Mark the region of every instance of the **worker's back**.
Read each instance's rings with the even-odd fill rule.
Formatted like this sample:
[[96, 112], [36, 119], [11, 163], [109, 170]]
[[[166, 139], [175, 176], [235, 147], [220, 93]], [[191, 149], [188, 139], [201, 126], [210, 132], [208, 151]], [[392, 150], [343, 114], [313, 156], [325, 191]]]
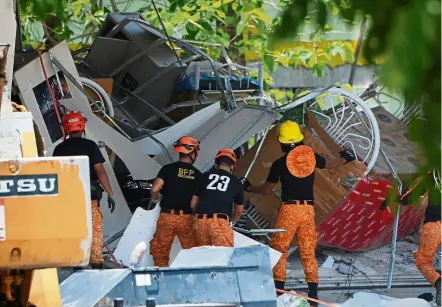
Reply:
[[190, 201], [197, 182], [201, 175], [201, 172], [190, 163], [179, 161], [163, 166], [157, 177], [162, 179], [164, 183], [161, 193], [163, 197], [161, 204], [161, 209], [167, 209], [182, 210], [187, 213], [191, 213], [190, 208]]
[[90, 174], [90, 180], [98, 180], [96, 173], [93, 166], [98, 163], [104, 163], [104, 159], [97, 145], [94, 141], [85, 138], [79, 137], [70, 137], [58, 145], [54, 148], [53, 156], [89, 156]]
[[428, 175], [430, 178], [429, 182], [428, 195], [428, 204], [425, 212], [425, 216], [424, 223], [441, 221], [441, 191], [437, 188], [437, 184], [434, 172], [432, 172]]
[[[314, 182], [314, 168], [324, 168], [326, 162], [322, 157], [315, 153], [311, 158], [316, 160], [313, 162], [315, 166], [308, 170], [308, 174], [304, 177], [300, 175], [296, 176], [287, 168], [287, 160], [288, 154], [286, 154], [277, 160], [272, 164], [270, 172], [266, 181], [273, 183], [281, 182], [282, 196], [282, 201], [299, 200], [314, 200], [313, 190]], [[303, 170], [299, 169], [298, 173], [302, 173]], [[298, 167], [301, 168], [302, 164]]]
[[242, 205], [243, 201], [243, 188], [241, 183], [237, 177], [225, 170], [215, 168], [203, 174], [201, 179], [198, 183], [198, 187], [195, 195], [199, 197], [198, 205], [196, 211], [199, 214], [207, 214], [222, 213], [231, 216], [233, 208], [233, 203]]

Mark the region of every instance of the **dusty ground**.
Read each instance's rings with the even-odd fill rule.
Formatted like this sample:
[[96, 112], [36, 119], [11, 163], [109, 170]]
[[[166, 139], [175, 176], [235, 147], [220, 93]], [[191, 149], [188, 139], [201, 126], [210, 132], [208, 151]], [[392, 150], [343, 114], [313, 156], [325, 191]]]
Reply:
[[[424, 286], [413, 288], [397, 288], [389, 290], [384, 288], [372, 290], [370, 279], [377, 279], [382, 278], [384, 284], [388, 274], [391, 250], [391, 245], [386, 245], [380, 248], [364, 252], [348, 252], [334, 249], [320, 248], [317, 251], [317, 255], [318, 263], [320, 267], [319, 272], [324, 284], [328, 284], [330, 280], [341, 280], [345, 281], [339, 289], [327, 291], [320, 291], [320, 299], [332, 303], [341, 303], [347, 300], [350, 295], [359, 291], [370, 292], [375, 292], [380, 294], [398, 298], [418, 297], [422, 293], [431, 293], [435, 295], [434, 289], [429, 285], [425, 286], [425, 281], [415, 265], [414, 258], [412, 253], [418, 249], [417, 241], [411, 237], [407, 237], [404, 241], [398, 242], [397, 246], [395, 266], [393, 280], [399, 281], [409, 278], [415, 278], [418, 282]], [[303, 273], [298, 251], [295, 251], [289, 258], [287, 273], [288, 275], [288, 282], [300, 286], [305, 285]], [[348, 290], [346, 282], [354, 284], [363, 283], [367, 284], [367, 288], [356, 290]], [[332, 268], [327, 268], [321, 267], [329, 255], [335, 260]], [[435, 266], [440, 269], [441, 263], [439, 253], [434, 262]], [[350, 263], [354, 263], [354, 268], [349, 267]]]
[[[330, 273], [343, 274], [338, 272], [340, 265], [354, 263], [355, 271], [355, 275], [361, 274], [360, 271], [370, 276], [375, 275], [384, 275], [388, 273], [391, 253], [391, 245], [386, 245], [376, 249], [364, 252], [349, 252], [336, 249], [319, 248], [317, 251], [318, 266], [322, 266], [328, 256], [332, 256], [334, 260], [334, 264], [332, 269], [328, 269]], [[420, 274], [415, 265], [413, 254], [418, 249], [418, 245], [405, 241], [401, 241], [397, 243], [395, 266], [394, 274], [399, 275]], [[298, 252], [296, 251], [289, 257], [288, 272], [288, 277], [297, 278], [298, 273], [302, 268]], [[441, 264], [439, 252], [439, 257], [435, 257], [434, 263], [436, 267], [440, 269]]]

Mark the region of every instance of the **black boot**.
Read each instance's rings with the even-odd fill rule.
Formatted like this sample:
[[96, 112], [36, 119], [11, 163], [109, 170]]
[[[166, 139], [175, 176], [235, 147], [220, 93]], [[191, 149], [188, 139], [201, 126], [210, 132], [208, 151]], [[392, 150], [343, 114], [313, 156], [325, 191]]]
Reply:
[[91, 268], [95, 270], [103, 270], [104, 268], [104, 267], [103, 263], [97, 264], [91, 263]]
[[[280, 290], [284, 290], [285, 283], [284, 281], [274, 280], [275, 286], [275, 288]], [[283, 294], [283, 293], [277, 291], [276, 294], [276, 296], [279, 296]]]
[[[318, 283], [308, 282], [308, 289], [309, 289], [308, 293], [308, 297], [315, 299], [318, 299], [317, 288], [318, 290]], [[313, 301], [309, 301], [310, 306], [319, 306], [319, 303]]]
[[436, 282], [434, 286], [435, 286], [436, 290], [436, 302], [437, 306], [441, 306], [441, 277], [439, 277], [439, 278]]

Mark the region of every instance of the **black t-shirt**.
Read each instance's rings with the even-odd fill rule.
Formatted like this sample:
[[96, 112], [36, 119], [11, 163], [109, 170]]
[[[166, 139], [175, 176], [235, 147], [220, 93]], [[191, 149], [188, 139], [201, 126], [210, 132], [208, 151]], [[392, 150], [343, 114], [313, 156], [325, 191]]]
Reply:
[[85, 138], [77, 137], [70, 137], [55, 147], [53, 152], [53, 156], [89, 156], [90, 172], [90, 180], [98, 180], [98, 178], [93, 165], [106, 162], [99, 148], [95, 142], [91, 140]]
[[241, 183], [237, 177], [222, 169], [213, 169], [203, 174], [193, 194], [199, 197], [199, 201], [196, 209], [196, 213], [201, 214], [211, 214], [218, 213], [225, 214], [231, 217], [233, 210], [233, 204], [243, 205], [244, 201], [244, 190]]
[[434, 178], [432, 172], [428, 175], [431, 176], [431, 180], [429, 184], [428, 193], [428, 204], [426, 208], [425, 215], [424, 223], [441, 221], [441, 194], [439, 190], [435, 187], [436, 182], [435, 184]]
[[190, 205], [191, 199], [197, 182], [201, 175], [201, 172], [189, 163], [179, 161], [163, 166], [158, 173], [157, 178], [161, 178], [164, 182], [161, 192], [163, 196], [161, 203], [161, 208], [166, 209], [182, 210], [187, 213], [191, 214]]
[[[282, 193], [281, 200], [285, 202], [297, 200], [314, 200], [313, 185], [314, 187], [314, 172], [310, 175], [304, 178], [298, 178], [291, 174], [286, 165], [287, 154], [277, 160], [272, 164], [269, 174], [267, 178], [267, 182], [272, 183], [276, 183], [281, 180]], [[319, 155], [315, 153], [316, 161], [316, 168], [323, 169], [326, 164], [326, 160]]]

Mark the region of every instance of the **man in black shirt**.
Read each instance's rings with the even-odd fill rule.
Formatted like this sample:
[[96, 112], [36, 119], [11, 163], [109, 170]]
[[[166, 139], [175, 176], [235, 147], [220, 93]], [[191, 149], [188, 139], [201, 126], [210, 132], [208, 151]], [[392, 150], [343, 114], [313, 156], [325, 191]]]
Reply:
[[158, 203], [160, 189], [162, 194], [161, 207], [161, 213], [157, 225], [156, 231], [153, 238], [150, 243], [150, 252], [153, 258], [155, 266], [166, 267], [169, 265], [169, 254], [176, 234], [184, 250], [196, 246], [193, 225], [193, 216], [190, 207], [191, 198], [197, 182], [201, 175], [200, 171], [192, 165], [195, 161], [199, 153], [199, 142], [192, 137], [184, 136], [174, 143], [174, 151], [179, 153], [179, 161], [163, 166], [159, 172], [154, 182], [151, 190], [153, 203]]
[[[420, 236], [419, 249], [414, 255], [417, 267], [422, 274], [436, 289], [436, 300], [437, 306], [441, 306], [441, 276], [439, 272], [434, 269], [433, 260], [438, 248], [441, 244], [442, 229], [441, 220], [441, 201], [440, 176], [438, 171], [436, 170], [429, 172], [430, 180], [430, 185], [428, 191], [428, 202], [425, 213], [424, 224], [420, 231]], [[408, 199], [411, 191], [410, 190], [405, 198], [405, 204], [410, 204], [413, 202]]]
[[[278, 140], [285, 155], [273, 163], [265, 183], [258, 185], [253, 185], [245, 178], [241, 178], [245, 191], [261, 194], [267, 194], [272, 192], [277, 182], [281, 181], [282, 191], [281, 201], [276, 228], [281, 228], [286, 230], [285, 232], [273, 234], [270, 246], [283, 254], [273, 270], [276, 289], [283, 290], [286, 278], [286, 266], [288, 250], [295, 234], [297, 235], [300, 255], [309, 289], [309, 297], [317, 299], [317, 288], [319, 281], [318, 268], [315, 256], [315, 250], [317, 242], [317, 236], [315, 223], [314, 200], [313, 188], [314, 184], [314, 168], [334, 168], [356, 159], [350, 151], [341, 151], [341, 159], [332, 159], [326, 160], [314, 152], [312, 148], [303, 144], [304, 136], [299, 125], [291, 120], [281, 124], [278, 134]], [[310, 302], [311, 306], [317, 306], [316, 302]]]
[[75, 112], [69, 112], [63, 119], [63, 126], [65, 133], [69, 137], [54, 148], [53, 156], [89, 156], [91, 191], [92, 221], [93, 233], [90, 260], [91, 267], [94, 269], [102, 269], [104, 260], [102, 256], [103, 241], [102, 230], [102, 216], [99, 207], [99, 203], [102, 197], [102, 186], [108, 195], [108, 203], [111, 214], [115, 210], [115, 204], [114, 195], [110, 184], [109, 179], [103, 164], [105, 160], [96, 143], [91, 140], [82, 137], [85, 130], [85, 119], [82, 114]]
[[229, 149], [221, 149], [215, 157], [215, 168], [203, 174], [201, 179], [198, 184], [191, 201], [191, 207], [195, 215], [195, 229], [197, 242], [198, 246], [212, 245], [217, 246], [233, 247], [234, 243], [233, 232], [230, 223], [232, 220], [232, 225], [238, 221], [243, 211], [244, 193], [242, 185], [238, 178], [232, 174], [234, 168], [236, 164], [236, 157], [234, 152]]

